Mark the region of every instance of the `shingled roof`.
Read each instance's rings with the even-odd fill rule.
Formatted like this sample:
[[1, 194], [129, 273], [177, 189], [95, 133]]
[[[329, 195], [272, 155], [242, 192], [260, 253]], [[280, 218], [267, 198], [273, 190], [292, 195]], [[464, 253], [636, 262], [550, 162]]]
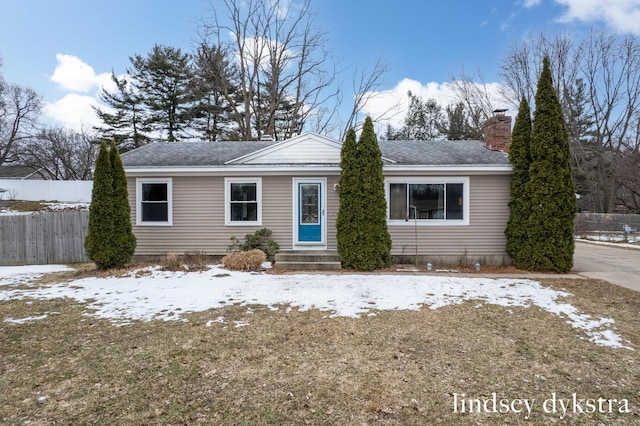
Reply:
[[[122, 161], [125, 168], [172, 167], [193, 167], [222, 166], [230, 161], [255, 152], [275, 145], [280, 142], [159, 142], [150, 144], [122, 154]], [[508, 154], [500, 151], [493, 151], [485, 147], [482, 141], [380, 141], [379, 144], [383, 157], [393, 161], [395, 165], [458, 166], [509, 166]]]
[[0, 178], [5, 179], [26, 179], [37, 174], [38, 170], [28, 166], [20, 165], [11, 165], [9, 166], [0, 166]]
[[472, 166], [509, 165], [508, 154], [501, 151], [493, 151], [485, 147], [483, 142], [466, 140], [462, 141], [439, 140], [415, 141], [380, 141], [379, 145], [383, 156], [391, 159], [402, 165], [427, 165], [432, 166], [467, 165]]

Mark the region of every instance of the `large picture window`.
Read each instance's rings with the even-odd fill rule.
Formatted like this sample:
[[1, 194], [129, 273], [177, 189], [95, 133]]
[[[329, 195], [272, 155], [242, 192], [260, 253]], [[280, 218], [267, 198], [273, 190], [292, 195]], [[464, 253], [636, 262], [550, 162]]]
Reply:
[[172, 192], [171, 179], [137, 179], [137, 225], [172, 225]]
[[451, 180], [447, 179], [423, 178], [404, 179], [400, 178], [392, 178], [387, 181], [388, 204], [389, 208], [388, 215], [390, 222], [405, 222], [409, 220], [413, 223], [417, 221], [423, 223], [468, 224], [468, 179]]
[[227, 225], [261, 225], [261, 178], [227, 178], [225, 181], [225, 221]]

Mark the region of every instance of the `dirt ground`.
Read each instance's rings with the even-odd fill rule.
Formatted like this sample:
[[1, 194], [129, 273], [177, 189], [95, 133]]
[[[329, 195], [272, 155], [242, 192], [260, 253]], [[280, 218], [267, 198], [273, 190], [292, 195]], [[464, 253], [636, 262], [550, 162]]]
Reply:
[[[88, 315], [85, 307], [70, 300], [17, 300], [0, 302], [0, 318], [21, 318], [49, 313], [46, 319], [20, 324], [0, 322], [0, 396], [0, 424], [212, 424], [235, 425], [275, 424], [397, 425], [416, 424], [640, 424], [640, 358], [638, 351], [597, 346], [562, 318], [536, 308], [511, 308], [468, 302], [435, 310], [424, 308], [418, 311], [386, 311], [360, 318], [329, 318], [321, 311], [271, 310], [263, 306], [233, 306], [187, 315], [188, 322], [150, 321], [119, 327]], [[640, 348], [640, 294], [596, 280], [555, 279], [542, 284], [570, 292], [567, 302], [592, 315], [615, 318], [617, 331], [635, 348]], [[222, 315], [226, 323], [215, 322]]]

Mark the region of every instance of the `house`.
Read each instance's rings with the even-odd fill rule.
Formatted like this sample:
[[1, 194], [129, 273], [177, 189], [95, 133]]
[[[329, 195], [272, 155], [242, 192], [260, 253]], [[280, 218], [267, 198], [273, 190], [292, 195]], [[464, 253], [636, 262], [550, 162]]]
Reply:
[[[136, 255], [149, 256], [197, 251], [213, 255], [225, 255], [232, 236], [242, 240], [246, 235], [266, 226], [283, 251], [336, 251], [335, 223], [339, 204], [340, 151], [342, 143], [311, 132], [284, 141], [220, 142], [166, 142], [150, 144], [122, 154], [122, 160], [127, 177], [134, 232], [138, 241]], [[392, 254], [395, 260], [420, 258], [420, 262], [457, 264], [466, 261], [487, 264], [509, 264], [510, 260], [505, 252], [506, 239], [504, 232], [509, 213], [509, 188], [512, 169], [506, 151], [510, 142], [510, 117], [499, 114], [487, 122], [485, 141], [380, 141], [387, 201], [388, 227], [393, 243]]]
[[29, 166], [19, 165], [11, 165], [9, 166], [0, 166], [0, 179], [32, 180], [44, 180], [53, 178], [51, 172], [43, 167], [35, 169]]

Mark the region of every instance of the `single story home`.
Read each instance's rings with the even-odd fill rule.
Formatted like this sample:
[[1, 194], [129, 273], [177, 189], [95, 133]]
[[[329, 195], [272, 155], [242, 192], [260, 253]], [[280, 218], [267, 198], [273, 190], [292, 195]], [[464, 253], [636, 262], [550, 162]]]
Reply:
[[[149, 256], [197, 251], [212, 255], [225, 255], [232, 236], [243, 241], [245, 235], [265, 227], [271, 230], [282, 251], [335, 251], [337, 247], [335, 223], [339, 205], [340, 152], [341, 142], [309, 132], [284, 141], [210, 142], [163, 142], [146, 145], [123, 154], [122, 161], [127, 176], [134, 234], [137, 238], [136, 255]], [[388, 227], [392, 240], [392, 254], [395, 260], [420, 258], [420, 262], [455, 264], [478, 261], [484, 264], [509, 264], [510, 260], [505, 252], [506, 239], [504, 232], [509, 213], [510, 181], [512, 171], [507, 152], [510, 141], [511, 118], [499, 113], [486, 123], [484, 141], [380, 141], [385, 179]]]
[[32, 180], [44, 180], [53, 178], [51, 173], [46, 167], [41, 167], [36, 169], [29, 166], [21, 165], [10, 165], [6, 166], [0, 166], [0, 179]]

